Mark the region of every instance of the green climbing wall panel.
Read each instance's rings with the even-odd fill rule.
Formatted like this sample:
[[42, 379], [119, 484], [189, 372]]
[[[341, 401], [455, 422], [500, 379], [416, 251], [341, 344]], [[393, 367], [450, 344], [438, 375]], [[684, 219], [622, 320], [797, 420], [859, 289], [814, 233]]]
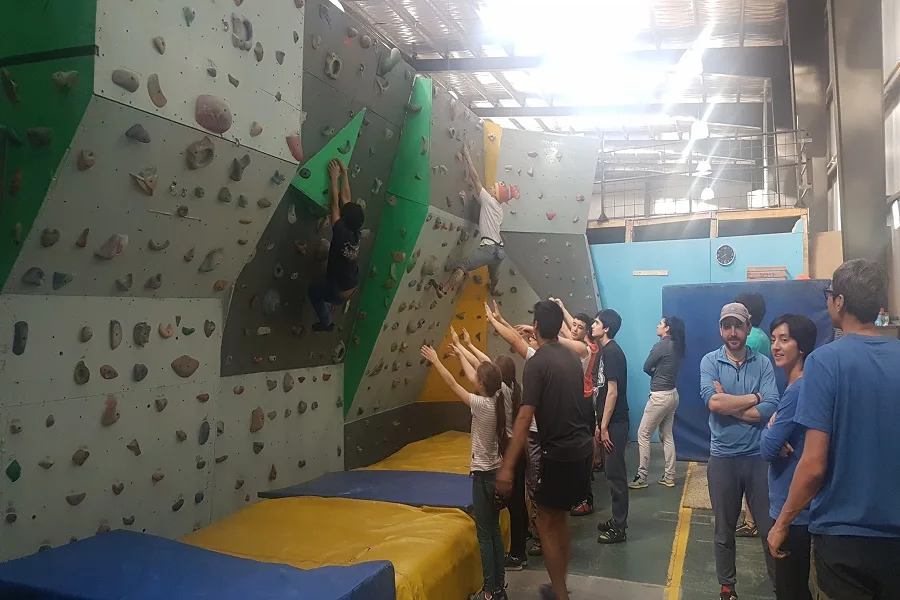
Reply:
[[310, 198], [317, 207], [312, 209], [317, 213], [328, 212], [330, 204], [330, 183], [327, 171], [327, 166], [332, 159], [340, 158], [349, 166], [366, 110], [364, 107], [358, 114], [317, 153], [304, 164], [301, 170], [305, 169], [309, 171], [309, 175], [306, 179], [298, 173], [292, 181], [292, 186]]
[[[71, 49], [95, 45], [96, 0], [19, 0], [12, 2], [4, 2], [0, 17], [0, 22], [6, 24], [0, 40], [0, 65], [9, 59], [7, 58], [43, 52], [65, 51]], [[82, 55], [93, 55], [92, 51]]]
[[387, 192], [399, 198], [403, 197], [413, 202], [428, 205], [430, 196], [430, 181], [431, 171], [430, 156], [432, 108], [432, 80], [422, 77], [417, 77], [412, 92], [409, 107], [416, 107], [415, 111], [408, 109], [401, 136], [401, 142], [395, 159]]
[[[21, 249], [21, 243], [27, 236], [92, 97], [94, 76], [94, 57], [76, 57], [5, 67], [18, 87], [19, 102], [13, 104], [6, 94], [0, 94], [0, 126], [10, 127], [24, 141], [21, 146], [8, 145], [5, 155], [5, 164], [0, 164], [0, 245], [0, 287], [4, 285]], [[52, 130], [52, 141], [47, 146], [37, 146], [29, 141], [26, 131], [32, 128], [48, 128]], [[79, 78], [73, 89], [59, 88], [53, 83], [52, 74], [60, 71], [76, 71]], [[48, 4], [42, 2], [25, 4]]]
[[[363, 289], [357, 317], [345, 361], [344, 384], [344, 415], [348, 413], [392, 302], [397, 292], [397, 286], [411, 257], [429, 210], [428, 205], [398, 197], [394, 205], [389, 203], [385, 205], [369, 271]], [[391, 277], [392, 268], [397, 282], [391, 289], [385, 289], [384, 285]], [[404, 253], [405, 259], [398, 263], [392, 259], [395, 252]]]

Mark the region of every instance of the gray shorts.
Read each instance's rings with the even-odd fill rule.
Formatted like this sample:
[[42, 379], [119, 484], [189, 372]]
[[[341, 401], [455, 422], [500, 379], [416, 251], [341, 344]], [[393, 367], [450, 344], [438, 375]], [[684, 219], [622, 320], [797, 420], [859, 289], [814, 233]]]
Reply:
[[489, 274], [489, 279], [492, 284], [496, 285], [499, 279], [499, 268], [506, 256], [503, 246], [487, 243], [481, 245], [471, 252], [471, 254], [465, 257], [458, 263], [457, 267], [467, 273], [487, 265]]

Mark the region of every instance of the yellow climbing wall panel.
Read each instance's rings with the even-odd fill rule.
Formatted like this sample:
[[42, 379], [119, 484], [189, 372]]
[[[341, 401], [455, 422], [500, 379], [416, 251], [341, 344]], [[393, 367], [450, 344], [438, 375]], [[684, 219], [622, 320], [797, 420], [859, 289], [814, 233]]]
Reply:
[[485, 179], [484, 186], [489, 187], [495, 183], [496, 179], [501, 142], [502, 128], [494, 122], [485, 122], [484, 129], [485, 163]]

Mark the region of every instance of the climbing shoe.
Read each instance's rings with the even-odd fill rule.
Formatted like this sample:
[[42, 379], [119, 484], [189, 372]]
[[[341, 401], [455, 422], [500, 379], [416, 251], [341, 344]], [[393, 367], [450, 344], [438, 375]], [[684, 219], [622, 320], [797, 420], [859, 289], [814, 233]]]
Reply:
[[616, 527], [616, 525], [612, 518], [608, 520], [598, 524], [598, 531], [604, 532]]
[[510, 554], [506, 554], [505, 561], [505, 571], [520, 571], [528, 565], [527, 557], [523, 558], [519, 558], [514, 556]]
[[631, 489], [643, 489], [648, 487], [648, 483], [646, 478], [639, 476], [641, 475], [636, 475], [632, 481], [627, 485]]
[[727, 586], [721, 586], [720, 596], [720, 600], [738, 600], [738, 596], [736, 594], [732, 589]]
[[432, 286], [435, 292], [439, 299], [442, 299], [444, 295], [444, 292], [441, 285], [437, 283], [434, 279], [430, 279], [428, 283]]
[[543, 555], [540, 538], [535, 537], [532, 541], [531, 547], [527, 551], [528, 556], [535, 556], [535, 557]]
[[735, 536], [738, 537], [749, 538], [758, 537], [759, 534], [758, 529], [755, 523], [749, 523], [745, 521], [744, 523], [737, 528], [735, 532]]
[[611, 527], [600, 533], [597, 540], [601, 544], [611, 544], [625, 542], [626, 540], [626, 534], [625, 527], [621, 527], [613, 522]]
[[582, 516], [586, 516], [592, 514], [594, 509], [592, 505], [585, 500], [580, 503], [570, 510], [570, 515], [574, 517]]

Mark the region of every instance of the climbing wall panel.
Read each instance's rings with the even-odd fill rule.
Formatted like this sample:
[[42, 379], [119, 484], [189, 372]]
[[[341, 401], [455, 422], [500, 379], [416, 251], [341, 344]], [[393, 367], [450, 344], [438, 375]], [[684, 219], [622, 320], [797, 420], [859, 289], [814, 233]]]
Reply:
[[[504, 293], [503, 297], [491, 299], [491, 306], [495, 299], [503, 318], [512, 325], [533, 324], [533, 308], [535, 303], [542, 299], [536, 294], [517, 267], [508, 257], [501, 265], [501, 283], [500, 287]], [[487, 354], [493, 358], [502, 355], [510, 356], [516, 363], [518, 381], [522, 381], [524, 361], [496, 331], [492, 326], [488, 325], [487, 329]]]
[[[253, 249], [289, 182], [272, 177], [275, 173], [292, 173], [292, 164], [208, 136], [196, 130], [99, 97], [94, 97], [40, 212], [5, 287], [4, 293], [70, 295], [178, 297], [223, 297], [245, 263], [252, 257]], [[104, 244], [115, 234], [128, 236], [127, 246], [116, 257], [114, 243], [107, 247], [109, 260], [97, 256]], [[151, 140], [145, 144], [125, 134], [138, 124]], [[44, 272], [47, 280], [41, 285], [25, 275], [35, 266]], [[211, 152], [216, 153], [212, 163], [197, 169], [189, 168], [188, 160], [207, 161]], [[70, 282], [52, 286], [53, 272]], [[238, 176], [235, 161], [250, 161]]]
[[[371, 112], [375, 112], [397, 127], [403, 125], [405, 106], [410, 96], [413, 77], [412, 69], [396, 53], [394, 66], [383, 76], [379, 70], [382, 59], [391, 55], [390, 49], [375, 39], [373, 33], [355, 19], [338, 9], [328, 0], [308, 0], [306, 4], [304, 51], [304, 76], [320, 79], [346, 96], [364, 104]], [[317, 130], [303, 127], [307, 136], [316, 136]], [[306, 110], [311, 114], [317, 109], [316, 105], [310, 105]]]
[[400, 145], [391, 175], [388, 190], [390, 194], [423, 204], [429, 204], [431, 171], [430, 150], [432, 95], [432, 80], [418, 76], [415, 81], [411, 95], [403, 128]]
[[390, 456], [408, 444], [434, 436], [449, 430], [469, 432], [471, 422], [471, 414], [467, 406], [460, 401], [446, 402], [414, 402], [349, 423], [344, 428], [346, 455], [345, 468], [349, 470], [372, 465]]
[[[216, 300], [101, 298], [4, 295], [0, 297], [0, 310], [5, 317], [0, 323], [0, 384], [2, 404], [9, 406], [114, 393], [162, 388], [191, 381], [211, 382], [218, 378], [218, 349], [221, 343], [221, 306]], [[182, 378], [173, 370], [172, 361], [184, 355], [194, 358], [199, 363], [190, 378]], [[19, 322], [27, 323], [27, 343], [20, 356], [15, 353], [18, 345], [15, 325]], [[136, 326], [145, 322], [150, 329], [143, 347], [136, 342]], [[76, 381], [76, 367], [81, 361], [88, 370], [89, 380], [81, 384]], [[119, 345], [112, 350], [113, 321], [118, 322], [121, 333]], [[135, 365], [145, 365], [148, 373], [138, 382], [134, 376]], [[171, 336], [164, 339], [159, 330], [167, 332], [171, 325]], [[207, 320], [215, 329], [206, 337]], [[104, 366], [111, 367], [118, 375], [114, 377]]]
[[477, 192], [468, 180], [466, 166], [461, 152], [464, 145], [468, 146], [474, 163], [485, 186], [482, 167], [484, 163], [484, 141], [483, 128], [479, 118], [441, 86], [434, 84], [432, 109], [430, 158], [431, 162], [430, 200], [433, 205], [456, 216], [477, 223], [481, 207], [474, 197]]
[[502, 231], [522, 232], [584, 233], [596, 170], [600, 142], [598, 138], [557, 135], [509, 129], [504, 130], [498, 158], [497, 179], [519, 187], [520, 198], [508, 203]]
[[[238, 8], [231, 3], [196, 2], [183, 4], [99, 0], [97, 19], [97, 44], [99, 48], [94, 85], [97, 94], [140, 110], [215, 134], [263, 153], [295, 163], [284, 137], [299, 133], [302, 122], [303, 48], [304, 11], [291, 2], [244, 1]], [[200, 95], [210, 95], [226, 103], [231, 115], [215, 132], [199, 125], [195, 113]], [[167, 101], [161, 102], [151, 81], [154, 74]], [[123, 77], [123, 71], [130, 72], [128, 85], [115, 84], [113, 79]], [[255, 137], [251, 132], [254, 121], [263, 127]], [[163, 38], [163, 54], [155, 38]], [[132, 92], [135, 78], [139, 87]]]
[[25, 2], [7, 3], [4, 7], [4, 22], [16, 25], [6, 29], [0, 40], [0, 56], [11, 57], [45, 52], [66, 51], [72, 49], [81, 49], [86, 56], [93, 55], [93, 47], [95, 40], [96, 0], [83, 0], [76, 3], [49, 2]]
[[[0, 284], [5, 283], [22, 248], [22, 243], [28, 234], [61, 162], [90, 102], [93, 61], [91, 57], [73, 57], [12, 66], [3, 68], [3, 86], [15, 86], [15, 94], [0, 94], [0, 164], [0, 190]], [[72, 86], [54, 84], [54, 73], [75, 73], [79, 81], [69, 80]], [[35, 16], [23, 5], [12, 10]], [[60, 17], [58, 7], [51, 11], [53, 20]], [[19, 37], [11, 32], [2, 38]], [[43, 27], [35, 27], [35, 31], [43, 31]], [[21, 32], [18, 26], [10, 29]], [[12, 129], [3, 132], [4, 126]]]
[[328, 367], [254, 374], [221, 378], [219, 417], [225, 425], [224, 433], [216, 440], [216, 455], [228, 455], [228, 460], [215, 466], [214, 478], [215, 500], [213, 504], [213, 520], [218, 519], [257, 501], [257, 492], [293, 485], [343, 468], [343, 415], [342, 408], [343, 366]]
[[[530, 285], [541, 298], [558, 297], [563, 301], [572, 313], [583, 311], [593, 314], [599, 305], [596, 281], [585, 235], [574, 234], [538, 234], [506, 232], [504, 236], [507, 254]], [[502, 279], [501, 288], [506, 291], [507, 280]]]
[[[461, 337], [464, 329], [468, 332], [474, 345], [483, 352], [487, 352], [487, 323], [485, 317], [484, 303], [489, 299], [487, 288], [487, 268], [483, 267], [471, 273], [463, 286], [463, 291], [457, 302], [456, 311], [450, 323]], [[448, 387], [436, 370], [431, 368], [419, 398], [419, 402], [444, 402], [450, 400]], [[446, 365], [459, 383], [468, 389], [472, 388], [461, 369], [458, 360], [450, 358]], [[436, 348], [442, 356], [449, 348], [452, 341], [452, 334], [448, 326], [441, 341], [436, 343], [441, 345]]]
[[[254, 259], [241, 273], [229, 310], [222, 351], [222, 374], [226, 375], [331, 364], [333, 353], [339, 344], [348, 345], [355, 315], [363, 294], [358, 291], [345, 306], [332, 315], [337, 327], [331, 332], [314, 333], [310, 326], [317, 320], [307, 298], [309, 283], [324, 275], [326, 263], [318, 249], [331, 239], [330, 221], [321, 221], [321, 215], [310, 213], [311, 201], [293, 187], [285, 196], [261, 238]], [[362, 285], [372, 259], [376, 256], [374, 232], [379, 229], [385, 204], [385, 185], [374, 185], [388, 176], [400, 135], [386, 140], [382, 132], [390, 125], [379, 115], [367, 111], [354, 152], [348, 163], [352, 198], [365, 208], [365, 222], [358, 263]], [[281, 307], [275, 311], [266, 310], [262, 301], [269, 290], [277, 291]], [[261, 326], [270, 331], [263, 336], [256, 335]], [[253, 362], [257, 357], [266, 357], [266, 362]], [[273, 364], [267, 360], [273, 355], [279, 357]], [[368, 149], [376, 149], [373, 156]]]
[[[205, 421], [211, 426], [214, 438], [216, 425], [215, 402], [200, 403], [195, 397], [210, 390], [201, 382], [193, 382], [181, 385], [65, 399], [7, 407], [3, 430], [6, 437], [3, 468], [15, 461], [21, 468], [21, 476], [14, 482], [3, 476], [5, 522], [0, 523], [4, 543], [0, 545], [0, 561], [35, 552], [42, 545], [56, 546], [110, 529], [125, 528], [173, 538], [210, 523], [209, 481], [214, 460], [213, 439], [201, 444], [200, 429]], [[101, 423], [111, 398], [119, 419], [109, 427]], [[16, 515], [16, 521], [9, 523], [9, 513]], [[161, 412], [158, 400], [167, 403]]]
[[439, 282], [443, 280], [462, 255], [472, 250], [477, 243], [473, 236], [474, 226], [469, 222], [432, 207], [410, 256], [396, 257], [406, 259], [406, 269], [401, 271], [402, 261], [397, 263], [395, 283], [396, 292], [386, 318], [381, 322], [381, 329], [347, 417], [348, 421], [412, 402], [418, 399], [430, 368], [420, 355], [419, 349], [423, 343], [439, 343], [456, 312], [457, 294], [451, 293], [439, 300], [427, 281], [432, 278]]

